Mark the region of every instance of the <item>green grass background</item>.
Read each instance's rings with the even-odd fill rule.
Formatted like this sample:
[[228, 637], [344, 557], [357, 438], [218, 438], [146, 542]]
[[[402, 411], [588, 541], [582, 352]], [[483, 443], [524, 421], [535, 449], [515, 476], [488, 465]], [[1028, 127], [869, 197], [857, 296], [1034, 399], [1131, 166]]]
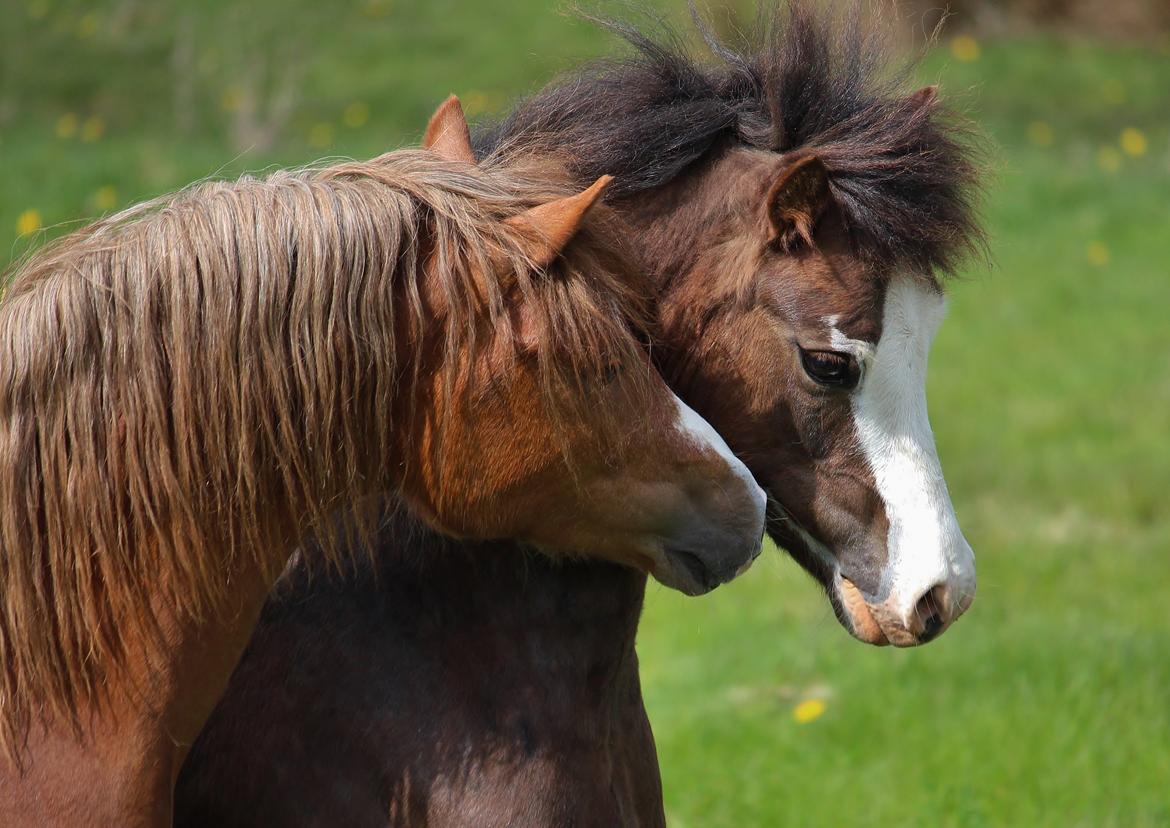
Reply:
[[[933, 352], [929, 392], [936, 437], [958, 513], [979, 560], [980, 594], [971, 612], [940, 641], [915, 652], [865, 648], [842, 632], [814, 584], [778, 552], [768, 555], [741, 581], [696, 601], [653, 587], [640, 640], [646, 696], [659, 747], [672, 826], [885, 825], [1170, 826], [1170, 84], [1170, 46], [1126, 46], [1053, 39], [1034, 32], [1012, 40], [939, 43], [920, 72], [968, 109], [997, 144], [987, 210], [995, 266], [974, 266], [952, 289], [951, 313]], [[3, 0], [0, 16], [0, 259], [9, 259], [74, 222], [201, 178], [336, 155], [367, 156], [416, 138], [434, 104], [454, 90], [476, 118], [488, 115], [575, 61], [611, 50], [609, 39], [545, 3], [397, 0], [255, 2], [242, 9], [229, 2]], [[260, 66], [277, 80], [293, 66], [301, 78], [292, 112], [268, 148], [239, 146], [230, 127], [242, 91]], [[809, 698], [824, 701], [823, 715], [800, 723], [793, 710]], [[684, 19], [681, 3], [657, 0], [670, 19]], [[173, 102], [182, 76], [188, 103], [181, 114]], [[190, 56], [176, 57], [177, 32], [191, 44]], [[17, 237], [35, 224], [52, 229]]]

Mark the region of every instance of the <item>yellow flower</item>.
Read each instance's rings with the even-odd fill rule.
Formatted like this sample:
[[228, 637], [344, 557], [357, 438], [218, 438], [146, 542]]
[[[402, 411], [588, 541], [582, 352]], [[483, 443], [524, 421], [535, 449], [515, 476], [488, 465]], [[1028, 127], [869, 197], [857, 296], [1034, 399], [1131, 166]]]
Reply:
[[101, 116], [95, 115], [86, 119], [81, 128], [80, 135], [81, 141], [89, 143], [95, 142], [103, 136], [105, 129], [105, 124], [104, 120]]
[[346, 107], [343, 113], [342, 120], [345, 125], [350, 128], [359, 128], [367, 123], [370, 113], [370, 108], [365, 102], [353, 102]]
[[1039, 147], [1050, 147], [1054, 142], [1054, 134], [1051, 126], [1046, 121], [1033, 121], [1028, 128], [1028, 137], [1031, 143]]
[[1087, 247], [1087, 256], [1089, 263], [1097, 267], [1102, 267], [1108, 264], [1110, 259], [1110, 253], [1106, 245], [1100, 241], [1094, 241]]
[[79, 22], [77, 30], [77, 34], [79, 38], [84, 39], [91, 37], [98, 31], [100, 19], [96, 13], [91, 12], [82, 16]]
[[332, 125], [326, 122], [320, 122], [312, 126], [310, 130], [308, 138], [308, 142], [311, 147], [319, 149], [328, 146], [333, 141], [333, 129]]
[[1103, 171], [1111, 173], [1117, 172], [1120, 168], [1123, 160], [1120, 152], [1115, 148], [1111, 146], [1104, 146], [1098, 151], [1097, 160], [1098, 165]]
[[974, 38], [968, 35], [961, 35], [954, 38], [951, 43], [951, 51], [955, 58], [963, 62], [973, 62], [979, 58], [981, 50], [978, 41]]
[[117, 189], [111, 185], [107, 185], [99, 188], [95, 193], [93, 197], [93, 202], [98, 209], [105, 211], [113, 209], [118, 203]]
[[1127, 128], [1121, 133], [1120, 144], [1123, 150], [1132, 157], [1139, 157], [1145, 155], [1148, 150], [1148, 142], [1146, 137], [1143, 132], [1135, 128]]
[[239, 110], [243, 103], [244, 93], [242, 88], [237, 85], [233, 85], [224, 89], [220, 101], [221, 109], [226, 112], [234, 112]]
[[28, 209], [20, 214], [17, 221], [16, 228], [18, 236], [25, 236], [33, 233], [42, 228], [42, 220], [41, 215], [37, 209]]
[[816, 698], [802, 700], [793, 710], [793, 718], [797, 723], [802, 724], [811, 722], [823, 715], [826, 709], [826, 704], [824, 700]]
[[60, 116], [55, 125], [55, 134], [62, 139], [67, 139], [71, 137], [76, 133], [78, 126], [78, 121], [77, 116], [72, 113], [67, 113]]

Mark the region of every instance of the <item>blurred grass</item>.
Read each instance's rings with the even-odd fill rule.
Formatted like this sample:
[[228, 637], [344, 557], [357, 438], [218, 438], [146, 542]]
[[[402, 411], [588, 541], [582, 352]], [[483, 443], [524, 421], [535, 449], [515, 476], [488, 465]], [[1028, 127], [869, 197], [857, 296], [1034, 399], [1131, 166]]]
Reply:
[[[763, 825], [1170, 826], [1170, 303], [1170, 55], [1164, 50], [1032, 37], [1016, 41], [940, 43], [921, 72], [963, 102], [998, 144], [988, 214], [995, 268], [975, 267], [952, 287], [952, 309], [933, 353], [930, 398], [939, 446], [959, 516], [980, 560], [980, 596], [970, 614], [936, 644], [912, 652], [868, 649], [847, 637], [810, 581], [778, 553], [767, 556], [743, 579], [697, 602], [653, 588], [640, 641], [647, 701], [659, 744], [672, 826]], [[433, 106], [453, 90], [482, 118], [574, 61], [609, 49], [605, 36], [534, 1], [493, 4], [380, 0], [328, 4], [263, 0], [242, 10], [225, 0], [176, 6], [145, 0], [74, 2], [5, 0], [0, 47], [0, 250], [16, 254], [45, 233], [16, 233], [98, 214], [211, 174], [306, 162], [325, 155], [367, 156], [416, 138]], [[239, 145], [240, 90], [253, 89], [262, 111], [289, 72], [299, 79], [289, 115], [259, 149]], [[685, 16], [675, 3], [659, 0], [677, 20]], [[190, 54], [174, 48], [185, 35]]]

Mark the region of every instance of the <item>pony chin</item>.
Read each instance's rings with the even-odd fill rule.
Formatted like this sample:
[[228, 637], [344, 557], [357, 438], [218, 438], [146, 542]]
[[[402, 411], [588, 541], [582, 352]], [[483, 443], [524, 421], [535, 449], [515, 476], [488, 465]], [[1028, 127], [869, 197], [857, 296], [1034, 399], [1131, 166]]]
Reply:
[[896, 608], [896, 602], [892, 600], [878, 602], [871, 600], [849, 579], [837, 573], [834, 577], [832, 584], [827, 590], [831, 604], [840, 622], [859, 641], [876, 646], [892, 645], [901, 648], [921, 646], [932, 640], [948, 628], [953, 619], [967, 610], [971, 602], [970, 598], [964, 601], [953, 617], [936, 631], [926, 635], [912, 631]]
[[787, 530], [773, 534], [773, 539], [781, 546], [794, 553], [799, 550], [805, 553], [793, 556], [809, 574], [822, 584], [838, 621], [852, 636], [865, 643], [877, 646], [885, 646], [891, 642], [874, 609], [854, 583], [841, 574], [835, 558], [828, 548], [800, 526], [774, 498], [770, 503], [774, 515], [782, 516], [780, 526]]
[[858, 588], [847, 578], [837, 575], [828, 591], [830, 601], [842, 625], [856, 638], [862, 642], [876, 646], [885, 646], [891, 643], [877, 616]]

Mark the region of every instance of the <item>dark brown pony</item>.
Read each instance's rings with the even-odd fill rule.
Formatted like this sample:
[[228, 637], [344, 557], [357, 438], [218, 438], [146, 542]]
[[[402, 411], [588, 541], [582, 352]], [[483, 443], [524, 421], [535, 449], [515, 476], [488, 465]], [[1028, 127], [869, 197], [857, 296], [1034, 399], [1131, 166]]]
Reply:
[[[925, 415], [925, 361], [943, 302], [940, 278], [982, 242], [972, 205], [978, 171], [966, 132], [939, 102], [935, 89], [909, 91], [887, 73], [882, 45], [856, 15], [835, 21], [794, 5], [783, 8], [744, 53], [713, 42], [719, 63], [705, 66], [630, 29], [621, 30], [638, 49], [633, 57], [586, 69], [537, 94], [480, 143], [483, 152], [557, 148], [582, 182], [603, 168], [621, 172], [615, 204], [628, 220], [652, 270], [662, 327], [655, 355], [677, 391], [716, 425], [769, 491], [773, 536], [821, 583], [846, 630], [872, 644], [920, 645], [938, 636], [969, 606], [975, 587], [972, 554], [956, 525]], [[641, 702], [634, 642], [645, 578], [617, 567], [516, 562], [501, 548], [491, 556], [398, 526], [380, 538], [381, 578], [366, 572], [311, 585], [295, 572], [271, 599], [251, 647], [183, 772], [178, 794], [179, 825], [451, 825], [482, 826], [663, 824], [661, 792], [653, 741]], [[445, 545], [447, 577], [432, 578], [410, 562]], [[400, 621], [425, 604], [427, 624], [420, 629]], [[474, 556], [477, 575], [457, 563]]]
[[[676, 398], [652, 369], [634, 332], [642, 322], [640, 282], [621, 250], [604, 209], [590, 211], [607, 180], [586, 189], [557, 184], [548, 164], [515, 160], [479, 166], [445, 158], [444, 117], [431, 126], [435, 148], [230, 183], [208, 183], [128, 210], [63, 239], [22, 264], [0, 303], [0, 739], [7, 756], [0, 771], [0, 825], [163, 825], [171, 823], [171, 790], [183, 757], [230, 675], [268, 591], [297, 543], [312, 532], [322, 539], [302, 563], [342, 565], [359, 540], [371, 537], [387, 494], [397, 494], [432, 527], [466, 538], [512, 538], [548, 549], [590, 554], [641, 568], [686, 591], [701, 592], [743, 570], [756, 554], [763, 529], [763, 494], [713, 431]], [[367, 504], [336, 517], [344, 503]]]

